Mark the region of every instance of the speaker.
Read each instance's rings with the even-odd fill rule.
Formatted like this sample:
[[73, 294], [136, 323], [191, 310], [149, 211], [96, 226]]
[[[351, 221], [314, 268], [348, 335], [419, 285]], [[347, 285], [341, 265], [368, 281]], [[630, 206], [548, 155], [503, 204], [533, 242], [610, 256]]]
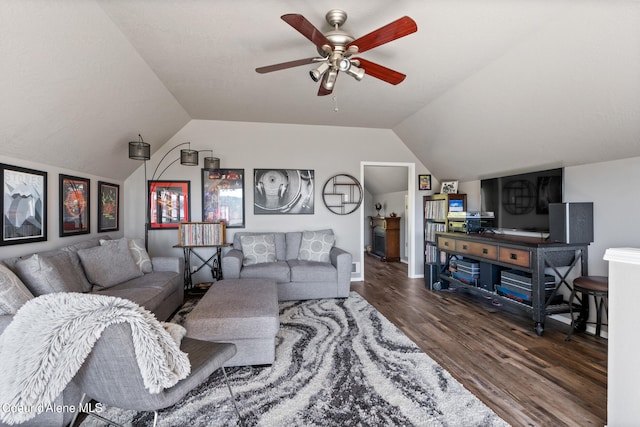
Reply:
[[593, 242], [593, 202], [579, 202], [577, 203], [549, 203], [549, 210], [550, 240], [567, 243], [589, 243]]

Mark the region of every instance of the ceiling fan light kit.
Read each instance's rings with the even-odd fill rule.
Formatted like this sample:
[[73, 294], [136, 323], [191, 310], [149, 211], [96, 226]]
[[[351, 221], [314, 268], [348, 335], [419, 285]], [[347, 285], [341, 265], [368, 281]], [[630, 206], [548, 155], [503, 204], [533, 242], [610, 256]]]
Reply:
[[334, 29], [323, 34], [301, 14], [287, 14], [280, 17], [287, 23], [299, 32], [314, 44], [320, 57], [307, 58], [263, 67], [256, 68], [256, 72], [261, 74], [319, 62], [317, 66], [308, 73], [314, 82], [320, 82], [317, 96], [323, 96], [332, 93], [339, 72], [343, 72], [360, 82], [366, 74], [391, 84], [396, 85], [403, 81], [406, 75], [361, 58], [352, 58], [353, 54], [361, 53], [413, 33], [417, 31], [417, 24], [410, 18], [405, 16], [357, 39], [340, 29], [348, 17], [345, 11], [337, 9], [331, 9], [325, 16], [327, 23]]

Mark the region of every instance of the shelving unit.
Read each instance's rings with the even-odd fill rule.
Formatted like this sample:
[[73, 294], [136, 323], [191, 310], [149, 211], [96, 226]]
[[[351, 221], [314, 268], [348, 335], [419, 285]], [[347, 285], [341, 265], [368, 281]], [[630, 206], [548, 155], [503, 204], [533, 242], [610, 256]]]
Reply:
[[447, 217], [449, 210], [451, 200], [457, 200], [462, 201], [462, 210], [466, 210], [466, 194], [437, 194], [424, 197], [423, 205], [424, 209], [424, 243], [425, 285], [431, 289], [438, 276], [436, 266], [438, 261], [437, 256], [436, 237], [436, 233], [449, 231]]

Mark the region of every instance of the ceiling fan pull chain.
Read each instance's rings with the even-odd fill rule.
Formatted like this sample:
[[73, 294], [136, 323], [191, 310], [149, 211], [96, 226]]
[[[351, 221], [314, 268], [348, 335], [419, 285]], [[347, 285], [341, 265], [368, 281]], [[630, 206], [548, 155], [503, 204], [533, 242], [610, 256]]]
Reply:
[[334, 104], [334, 112], [339, 112], [338, 102], [337, 97], [337, 95], [333, 95], [332, 100], [333, 98]]

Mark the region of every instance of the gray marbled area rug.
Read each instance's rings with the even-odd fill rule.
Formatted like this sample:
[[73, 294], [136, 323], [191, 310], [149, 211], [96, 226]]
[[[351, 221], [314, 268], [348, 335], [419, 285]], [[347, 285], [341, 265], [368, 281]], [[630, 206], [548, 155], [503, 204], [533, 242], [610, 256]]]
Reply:
[[[277, 338], [276, 362], [271, 366], [226, 368], [244, 424], [251, 426], [503, 426], [507, 424], [422, 351], [396, 327], [356, 293], [352, 292], [349, 298], [287, 302], [280, 302], [280, 331]], [[239, 426], [221, 371], [214, 374], [201, 386], [190, 393], [181, 403], [159, 412], [158, 426]], [[152, 425], [153, 414], [108, 408], [102, 415], [126, 425], [138, 426]], [[102, 425], [95, 418], [89, 417], [82, 426]], [[186, 307], [173, 318], [178, 322], [190, 308]]]

